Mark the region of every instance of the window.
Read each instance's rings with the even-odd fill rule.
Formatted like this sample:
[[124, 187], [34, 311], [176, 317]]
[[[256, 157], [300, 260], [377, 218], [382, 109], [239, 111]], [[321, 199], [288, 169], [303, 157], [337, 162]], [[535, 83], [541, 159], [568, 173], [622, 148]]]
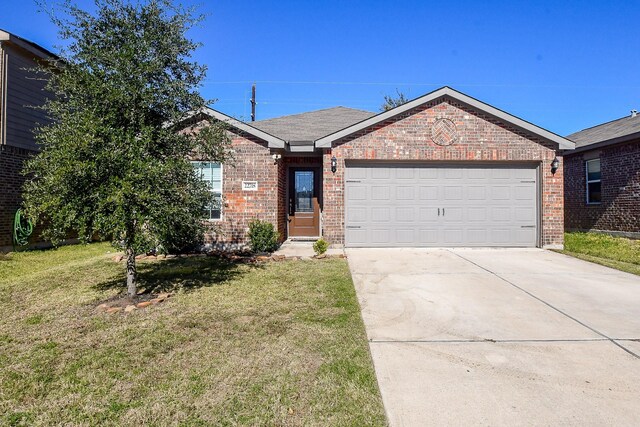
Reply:
[[594, 159], [586, 161], [586, 190], [587, 204], [597, 204], [601, 203], [601, 178], [600, 159]]
[[211, 195], [211, 201], [208, 205], [204, 207], [204, 218], [207, 219], [218, 220], [221, 218], [222, 196], [222, 166], [220, 163], [210, 162], [195, 161], [191, 162], [198, 176], [208, 184]]

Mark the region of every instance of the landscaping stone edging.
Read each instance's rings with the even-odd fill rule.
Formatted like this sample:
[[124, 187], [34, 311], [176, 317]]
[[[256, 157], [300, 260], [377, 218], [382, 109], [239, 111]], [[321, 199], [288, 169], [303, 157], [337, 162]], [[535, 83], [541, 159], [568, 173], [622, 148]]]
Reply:
[[160, 293], [153, 298], [135, 303], [134, 301], [129, 301], [130, 303], [123, 307], [122, 300], [117, 301], [114, 303], [102, 303], [96, 307], [96, 311], [111, 314], [122, 312], [128, 314], [139, 309], [142, 309], [150, 306], [159, 304], [165, 301], [173, 295], [172, 293]]

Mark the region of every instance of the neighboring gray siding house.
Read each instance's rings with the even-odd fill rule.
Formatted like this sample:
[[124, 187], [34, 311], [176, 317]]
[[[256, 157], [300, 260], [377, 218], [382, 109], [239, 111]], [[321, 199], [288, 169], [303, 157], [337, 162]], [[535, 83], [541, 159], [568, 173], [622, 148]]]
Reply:
[[33, 130], [36, 125], [45, 123], [47, 119], [42, 110], [30, 108], [44, 104], [48, 93], [44, 91], [45, 81], [32, 70], [42, 61], [50, 61], [57, 58], [51, 52], [33, 43], [8, 32], [0, 30], [0, 249], [6, 249], [12, 245], [12, 229], [13, 217], [21, 202], [21, 188], [24, 182], [21, 172], [24, 161], [34, 154], [38, 149], [34, 137]]
[[630, 115], [571, 134], [566, 138], [576, 143], [576, 149], [565, 153], [565, 229], [570, 230], [587, 230], [604, 231], [636, 238], [640, 238], [640, 115], [634, 110]]

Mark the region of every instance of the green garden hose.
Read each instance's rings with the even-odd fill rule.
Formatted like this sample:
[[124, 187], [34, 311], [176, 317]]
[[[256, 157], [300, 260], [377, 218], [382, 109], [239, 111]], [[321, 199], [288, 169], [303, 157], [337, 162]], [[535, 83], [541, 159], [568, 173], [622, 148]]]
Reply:
[[28, 240], [31, 235], [33, 231], [33, 223], [28, 219], [23, 219], [21, 209], [18, 209], [15, 214], [14, 221], [13, 238], [15, 246], [24, 246], [28, 244]]

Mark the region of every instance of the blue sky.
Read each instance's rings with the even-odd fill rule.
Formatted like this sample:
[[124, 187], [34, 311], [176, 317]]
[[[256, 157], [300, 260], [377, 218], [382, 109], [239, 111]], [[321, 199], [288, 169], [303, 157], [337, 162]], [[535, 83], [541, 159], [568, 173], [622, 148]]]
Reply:
[[[187, 1], [183, 4], [201, 4], [200, 10], [208, 15], [201, 27], [193, 30], [189, 36], [205, 44], [194, 57], [209, 67], [207, 80], [201, 90], [205, 98], [218, 99], [213, 108], [246, 120], [250, 114], [249, 96], [252, 81], [257, 83], [257, 117], [262, 119], [339, 105], [377, 112], [385, 94], [395, 94], [396, 88], [412, 98], [446, 85], [562, 135], [627, 115], [632, 108], [640, 109], [640, 49], [639, 42], [640, 2], [635, 0], [619, 1], [534, 1], [398, 1]], [[1, 0], [0, 27], [51, 49], [58, 44], [56, 30], [32, 0]], [[90, 6], [92, 2], [78, 1], [80, 5]]]

